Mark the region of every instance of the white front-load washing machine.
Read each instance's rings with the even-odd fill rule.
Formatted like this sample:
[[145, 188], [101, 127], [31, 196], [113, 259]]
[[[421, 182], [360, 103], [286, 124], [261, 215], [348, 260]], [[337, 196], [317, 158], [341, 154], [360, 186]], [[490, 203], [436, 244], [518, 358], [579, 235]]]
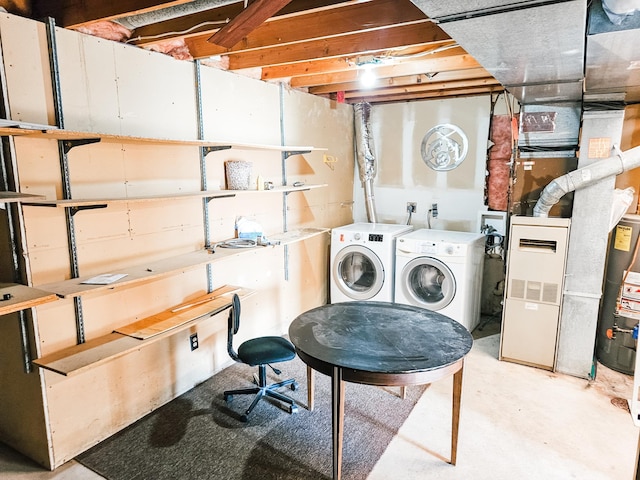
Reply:
[[330, 299], [331, 303], [363, 300], [392, 302], [394, 293], [394, 272], [395, 240], [399, 235], [409, 232], [414, 228], [410, 225], [399, 225], [375, 223], [356, 223], [332, 229], [331, 237], [330, 274]]
[[481, 292], [485, 245], [485, 236], [481, 234], [440, 230], [420, 229], [397, 238], [396, 250], [395, 302], [422, 307], [445, 315], [459, 322], [471, 332], [480, 322]]

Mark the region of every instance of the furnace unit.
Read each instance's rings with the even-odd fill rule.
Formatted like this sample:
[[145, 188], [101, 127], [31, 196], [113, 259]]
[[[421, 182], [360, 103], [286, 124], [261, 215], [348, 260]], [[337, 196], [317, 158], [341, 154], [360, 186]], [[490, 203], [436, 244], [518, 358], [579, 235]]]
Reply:
[[513, 216], [511, 222], [507, 263], [505, 301], [503, 312], [500, 354], [500, 359], [550, 370], [554, 370], [559, 321], [561, 309], [570, 220], [561, 218], [522, 217]]

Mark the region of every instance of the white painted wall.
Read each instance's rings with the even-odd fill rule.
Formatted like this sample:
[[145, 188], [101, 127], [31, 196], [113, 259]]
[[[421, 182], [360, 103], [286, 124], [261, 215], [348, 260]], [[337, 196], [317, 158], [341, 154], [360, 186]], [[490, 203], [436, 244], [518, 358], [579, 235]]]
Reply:
[[[478, 212], [487, 210], [484, 204], [484, 184], [491, 97], [487, 96], [381, 105], [372, 107], [371, 116], [374, 149], [378, 163], [374, 191], [377, 220], [381, 223], [407, 223], [406, 202], [417, 202], [417, 211], [410, 222], [417, 228], [427, 227], [427, 213], [433, 203], [438, 203], [439, 216], [431, 222], [431, 228], [461, 231], [477, 231]], [[421, 142], [428, 130], [441, 123], [449, 123], [459, 126], [466, 134], [469, 141], [469, 153], [461, 165], [455, 169], [447, 172], [437, 172], [424, 163], [421, 156]], [[359, 179], [359, 171], [356, 163], [354, 190], [354, 222], [367, 221], [363, 187]]]

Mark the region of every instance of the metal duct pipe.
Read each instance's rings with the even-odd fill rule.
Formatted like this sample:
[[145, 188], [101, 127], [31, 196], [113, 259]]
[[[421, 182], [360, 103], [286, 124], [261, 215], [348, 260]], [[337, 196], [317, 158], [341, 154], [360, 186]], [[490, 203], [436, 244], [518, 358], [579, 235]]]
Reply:
[[533, 210], [533, 217], [547, 217], [549, 211], [565, 194], [593, 184], [602, 179], [636, 168], [640, 166], [640, 147], [635, 147], [625, 152], [620, 151], [614, 146], [616, 153], [610, 157], [594, 163], [590, 165], [568, 173], [554, 180], [547, 185], [541, 194], [540, 197]]
[[134, 30], [139, 27], [182, 16], [203, 11], [208, 9], [238, 2], [238, 0], [195, 0], [188, 3], [136, 15], [116, 19], [115, 22], [130, 30]]
[[377, 171], [373, 145], [373, 141], [370, 130], [370, 119], [371, 105], [368, 103], [359, 103], [354, 105], [356, 153], [360, 179], [363, 184], [365, 193], [365, 203], [368, 221], [372, 223], [377, 223], [373, 190], [373, 182]]

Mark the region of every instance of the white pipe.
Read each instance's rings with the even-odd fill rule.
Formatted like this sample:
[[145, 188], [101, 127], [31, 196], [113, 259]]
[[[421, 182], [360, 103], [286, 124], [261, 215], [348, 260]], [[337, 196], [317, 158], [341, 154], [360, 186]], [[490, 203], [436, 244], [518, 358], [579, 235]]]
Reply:
[[640, 167], [640, 147], [635, 147], [622, 153], [615, 145], [614, 147], [615, 154], [608, 158], [568, 173], [550, 182], [541, 193], [540, 197], [533, 210], [533, 217], [547, 217], [551, 207], [557, 203], [565, 194], [593, 184], [600, 180], [635, 168]]

